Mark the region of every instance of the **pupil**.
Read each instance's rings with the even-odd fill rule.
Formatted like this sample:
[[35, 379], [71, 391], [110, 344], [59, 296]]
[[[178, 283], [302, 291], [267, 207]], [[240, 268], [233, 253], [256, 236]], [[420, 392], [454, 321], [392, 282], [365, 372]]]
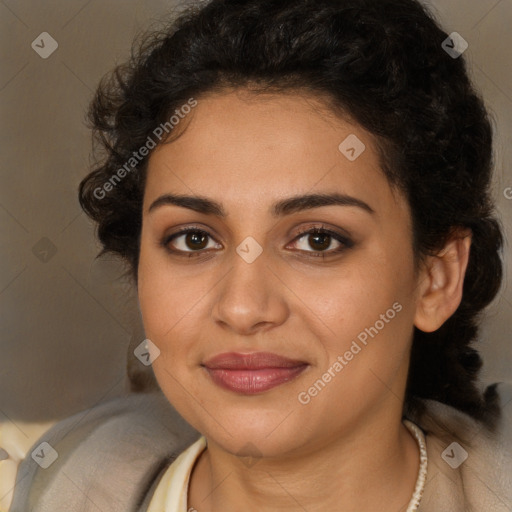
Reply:
[[[330, 235], [326, 234], [312, 234], [314, 235], [310, 235], [310, 245], [316, 250], [321, 250], [326, 249], [329, 247], [330, 243]], [[317, 240], [320, 239], [321, 241], [317, 243], [316, 241], [311, 244], [311, 239]], [[319, 247], [314, 247], [315, 244], [321, 246]]]
[[[204, 243], [206, 239], [206, 238], [205, 234], [203, 234], [196, 232], [192, 232], [194, 233], [189, 233], [186, 240], [187, 244], [190, 243], [191, 248], [199, 249], [203, 249], [207, 244]], [[199, 244], [200, 246], [197, 245]]]

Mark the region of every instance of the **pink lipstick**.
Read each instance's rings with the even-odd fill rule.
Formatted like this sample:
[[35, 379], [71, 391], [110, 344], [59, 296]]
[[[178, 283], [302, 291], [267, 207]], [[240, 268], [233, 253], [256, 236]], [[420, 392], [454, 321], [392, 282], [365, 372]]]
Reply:
[[246, 354], [232, 352], [220, 354], [206, 361], [203, 365], [215, 384], [225, 389], [242, 394], [257, 394], [271, 389], [295, 378], [305, 370], [308, 364], [303, 361], [294, 360], [268, 352], [258, 352]]

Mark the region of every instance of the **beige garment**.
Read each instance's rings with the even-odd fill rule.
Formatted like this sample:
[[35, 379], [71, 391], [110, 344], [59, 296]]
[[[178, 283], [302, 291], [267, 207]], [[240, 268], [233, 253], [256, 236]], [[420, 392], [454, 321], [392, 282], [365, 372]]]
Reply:
[[31, 445], [46, 431], [56, 422], [36, 423], [7, 421], [0, 423], [0, 512], [7, 512], [12, 500], [17, 470], [20, 461], [24, 459]]
[[[158, 486], [159, 479], [177, 456], [198, 439], [199, 434], [184, 423], [162, 395], [152, 393], [115, 399], [61, 421], [36, 441], [34, 446], [43, 441], [48, 442], [60, 455], [48, 469], [42, 469], [28, 456], [20, 463], [11, 512], [54, 512], [62, 510], [69, 512], [95, 512], [99, 509], [111, 512], [145, 512]], [[426, 411], [417, 417], [407, 417], [424, 431], [427, 446], [428, 464], [426, 484], [418, 512], [512, 512], [512, 386], [506, 385], [499, 388], [504, 415], [502, 428], [497, 434], [491, 434], [468, 416], [449, 406], [433, 401], [425, 401]]]
[[[428, 401], [426, 413], [416, 419], [424, 432], [427, 451], [428, 465], [426, 482], [417, 512], [512, 512], [512, 461], [509, 445], [502, 443], [486, 432], [484, 428], [464, 414], [452, 408], [435, 401]], [[153, 495], [147, 512], [190, 512], [187, 501], [189, 479], [194, 464], [206, 446], [205, 438], [201, 437], [178, 457], [168, 468], [161, 479]], [[510, 429], [511, 424], [504, 414], [503, 429]], [[502, 432], [502, 439], [507, 437], [510, 432]]]
[[[196, 462], [205, 449], [207, 445], [206, 439], [202, 435], [196, 442], [179, 455], [179, 456], [167, 469], [159, 482], [150, 502], [147, 512], [198, 512], [193, 507], [189, 507], [188, 502], [188, 489], [192, 470]], [[418, 512], [417, 502], [413, 503], [414, 499], [410, 501], [407, 511]], [[418, 435], [424, 440], [422, 433], [418, 430]]]
[[188, 490], [189, 482], [193, 466], [206, 447], [206, 439], [202, 435], [198, 440], [183, 452], [179, 456], [168, 468], [159, 483], [153, 495], [150, 503], [147, 512], [193, 512], [188, 505]]
[[512, 512], [512, 422], [510, 404], [505, 403], [502, 426], [497, 435], [491, 434], [468, 416], [453, 408], [431, 400], [425, 402], [427, 406], [427, 412], [417, 419], [413, 419], [426, 433], [428, 460], [427, 480], [418, 512]]

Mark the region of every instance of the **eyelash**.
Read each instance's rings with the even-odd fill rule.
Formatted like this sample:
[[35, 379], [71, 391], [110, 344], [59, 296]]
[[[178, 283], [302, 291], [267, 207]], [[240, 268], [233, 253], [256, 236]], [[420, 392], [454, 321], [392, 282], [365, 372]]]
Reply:
[[[299, 232], [292, 242], [298, 241], [306, 235], [322, 234], [329, 235], [341, 244], [339, 248], [328, 251], [300, 251], [314, 258], [325, 258], [330, 255], [338, 254], [354, 246], [354, 243], [347, 237], [322, 226], [318, 227], [308, 228]], [[208, 232], [193, 226], [189, 226], [183, 228], [176, 232], [170, 235], [164, 236], [160, 243], [163, 248], [171, 254], [189, 258], [203, 256], [205, 249], [194, 251], [183, 251], [169, 248], [169, 243], [183, 234], [196, 233], [204, 235], [212, 238]]]

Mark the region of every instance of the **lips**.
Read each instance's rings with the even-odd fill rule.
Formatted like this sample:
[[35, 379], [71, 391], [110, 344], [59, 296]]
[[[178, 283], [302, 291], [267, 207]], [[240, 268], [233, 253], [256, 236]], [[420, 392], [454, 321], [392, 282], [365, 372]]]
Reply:
[[255, 394], [264, 392], [294, 379], [300, 375], [308, 366], [306, 362], [287, 358], [276, 354], [265, 352], [257, 352], [248, 354], [234, 353], [219, 354], [205, 362], [203, 366], [216, 385], [234, 392], [244, 394]]

